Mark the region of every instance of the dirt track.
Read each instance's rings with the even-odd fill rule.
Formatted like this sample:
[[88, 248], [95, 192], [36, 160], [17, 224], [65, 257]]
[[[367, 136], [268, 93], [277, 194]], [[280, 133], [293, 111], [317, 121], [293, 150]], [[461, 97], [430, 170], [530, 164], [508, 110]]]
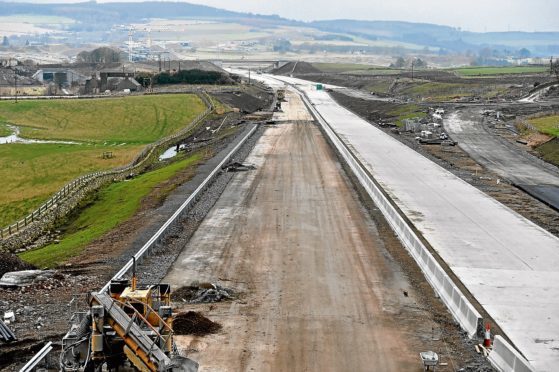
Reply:
[[[221, 283], [240, 292], [240, 298], [232, 302], [215, 304], [181, 305], [179, 310], [198, 310], [224, 326], [220, 334], [203, 337], [179, 336], [179, 346], [200, 363], [201, 371], [275, 370], [315, 371], [368, 371], [380, 368], [385, 371], [421, 371], [418, 352], [435, 349], [449, 365], [437, 370], [450, 371], [463, 362], [450, 359], [438, 325], [433, 319], [440, 315], [430, 313], [399, 265], [392, 256], [376, 226], [362, 206], [336, 158], [316, 126], [307, 121], [309, 117], [298, 98], [291, 95], [284, 107], [289, 116], [281, 115], [278, 120], [292, 122], [268, 128], [247, 160], [257, 166], [257, 170], [236, 175], [183, 251], [165, 280], [176, 288], [197, 280]], [[461, 357], [469, 356], [461, 350]]]

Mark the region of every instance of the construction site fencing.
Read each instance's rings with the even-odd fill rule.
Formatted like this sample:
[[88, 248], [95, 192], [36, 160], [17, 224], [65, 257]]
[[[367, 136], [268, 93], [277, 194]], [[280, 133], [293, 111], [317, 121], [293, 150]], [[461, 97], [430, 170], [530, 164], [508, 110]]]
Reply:
[[211, 185], [215, 178], [219, 175], [223, 168], [232, 158], [241, 147], [258, 129], [258, 125], [254, 125], [249, 131], [212, 171], [187, 199], [181, 205], [173, 214], [159, 229], [142, 247], [113, 277], [100, 291], [102, 293], [106, 292], [109, 288], [111, 281], [125, 278], [130, 272], [133, 267], [135, 261], [140, 262], [147, 257], [152, 251], [162, 240], [165, 236], [168, 230], [184, 213], [188, 212], [205, 190]]
[[535, 370], [525, 358], [511, 345], [501, 336], [497, 335], [494, 339], [493, 344], [493, 349], [490, 353], [488, 358], [493, 367], [495, 368], [500, 372], [535, 372]]
[[471, 338], [478, 333], [478, 327], [482, 325], [482, 317], [432, 255], [411, 226], [407, 222], [366, 169], [310, 102], [305, 94], [301, 94], [306, 105], [320, 124], [330, 141], [335, 147], [384, 216], [403, 244], [415, 260], [430, 284], [443, 301], [454, 317]]
[[147, 146], [130, 164], [110, 170], [97, 172], [82, 176], [74, 180], [67, 184], [42, 205], [24, 218], [4, 228], [0, 229], [0, 239], [5, 239], [21, 231], [31, 224], [41, 219], [46, 213], [72, 195], [77, 191], [94, 181], [104, 178], [115, 178], [116, 176], [129, 174], [142, 168], [156, 154], [158, 150], [189, 134], [215, 109], [211, 98], [205, 93], [198, 93], [198, 95], [207, 107], [205, 111], [200, 114], [184, 129]]

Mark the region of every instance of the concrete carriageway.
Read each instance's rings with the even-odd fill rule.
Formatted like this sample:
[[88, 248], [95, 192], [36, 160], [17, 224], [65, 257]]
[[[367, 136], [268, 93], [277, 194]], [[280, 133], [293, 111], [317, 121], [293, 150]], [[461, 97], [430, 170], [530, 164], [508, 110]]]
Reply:
[[317, 91], [313, 82], [284, 77], [262, 76], [272, 84], [277, 84], [277, 79], [293, 84], [308, 96], [314, 107], [350, 147], [391, 197], [477, 300], [499, 325], [512, 342], [538, 371], [559, 371], [559, 239], [396, 140], [339, 105], [325, 91]]
[[[202, 371], [322, 371], [372, 371], [378, 367], [385, 371], [422, 371], [418, 351], [438, 350], [449, 366], [440, 371], [450, 371], [452, 363], [445, 351], [447, 347], [430, 310], [422, 307], [416, 291], [387, 249], [387, 242], [362, 205], [333, 152], [296, 93], [289, 92], [283, 113], [276, 114], [277, 126], [268, 126], [245, 162], [256, 165], [256, 170], [236, 174], [173, 265], [164, 281], [176, 288], [198, 281], [218, 282], [240, 292], [240, 300], [215, 304], [185, 305], [184, 310], [201, 310], [224, 327], [221, 333], [201, 338], [185, 336], [176, 337], [180, 348], [196, 352], [188, 355], [198, 362]], [[393, 241], [404, 252], [398, 241], [392, 237]], [[391, 234], [386, 226], [384, 234]]]

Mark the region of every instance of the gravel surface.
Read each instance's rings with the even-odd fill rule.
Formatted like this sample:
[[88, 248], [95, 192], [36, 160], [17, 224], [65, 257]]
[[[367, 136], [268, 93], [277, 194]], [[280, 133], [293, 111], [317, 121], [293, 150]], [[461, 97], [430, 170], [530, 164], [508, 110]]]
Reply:
[[[210, 186], [187, 213], [180, 218], [177, 225], [170, 228], [162, 244], [154, 252], [151, 256], [139, 265], [138, 270], [141, 282], [146, 283], [156, 283], [161, 281], [166, 275], [168, 270], [174, 262], [199, 225], [213, 206], [235, 173], [221, 172]], [[263, 132], [264, 127], [260, 127], [245, 143], [238, 151], [232, 159], [232, 161], [243, 162], [248, 155]]]

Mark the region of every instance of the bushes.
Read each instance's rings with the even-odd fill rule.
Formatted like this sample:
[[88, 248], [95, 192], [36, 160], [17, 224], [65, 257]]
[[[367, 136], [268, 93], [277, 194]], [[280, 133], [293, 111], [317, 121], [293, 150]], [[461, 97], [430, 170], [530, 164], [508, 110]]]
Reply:
[[192, 70], [182, 70], [175, 73], [163, 72], [154, 76], [154, 84], [178, 84], [182, 83], [191, 84], [226, 84], [230, 82], [230, 80], [224, 73], [213, 71], [206, 71], [194, 69]]

